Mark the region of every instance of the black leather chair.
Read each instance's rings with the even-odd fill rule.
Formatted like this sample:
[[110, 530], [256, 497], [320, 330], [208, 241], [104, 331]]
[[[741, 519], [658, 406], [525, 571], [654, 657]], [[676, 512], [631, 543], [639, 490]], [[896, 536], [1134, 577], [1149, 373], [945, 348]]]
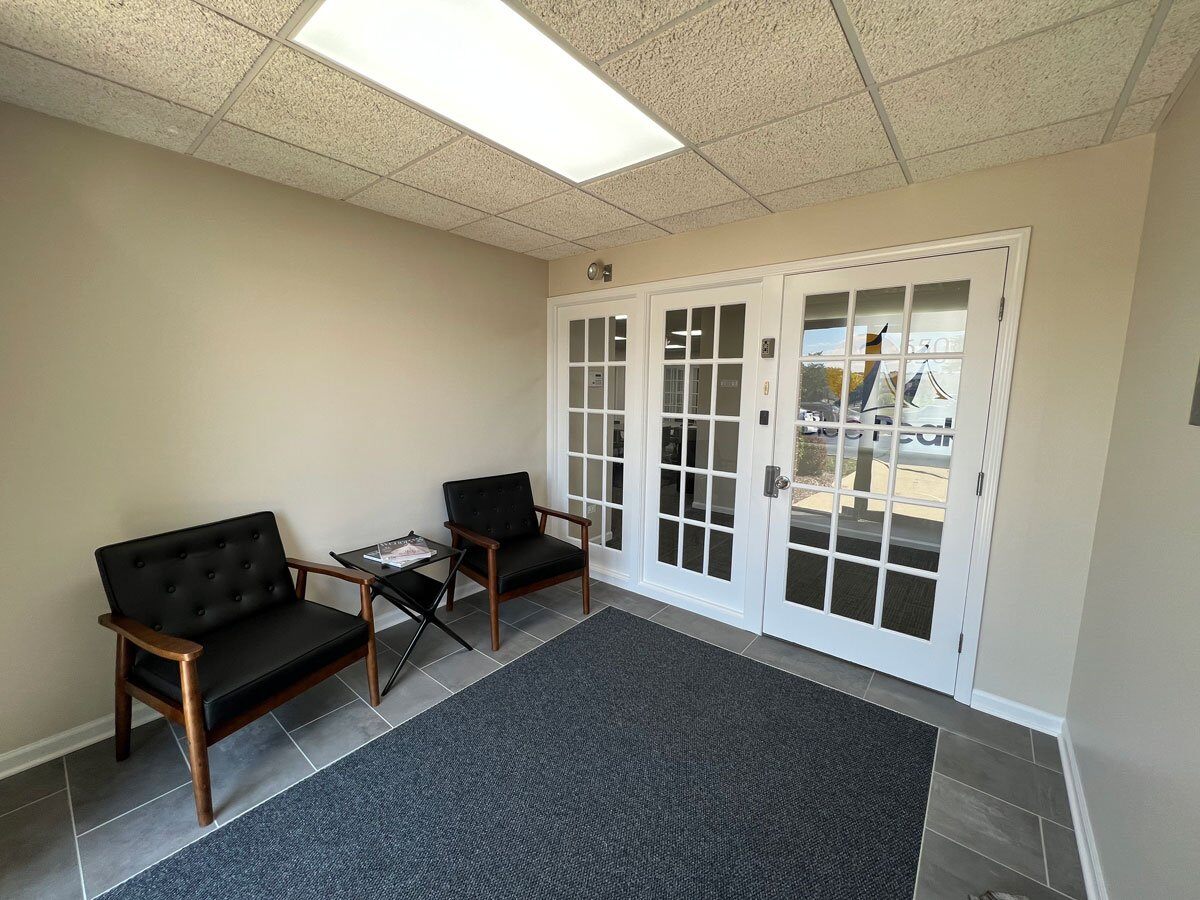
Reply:
[[[528, 472], [510, 474], [447, 482], [443, 484], [448, 520], [444, 525], [451, 533], [453, 547], [467, 546], [459, 571], [486, 588], [489, 599], [493, 651], [499, 649], [499, 603], [575, 578], [582, 578], [582, 607], [585, 615], [590, 612], [588, 533], [590, 519], [535, 505]], [[549, 516], [564, 519], [582, 527], [582, 540], [580, 547], [544, 534]], [[447, 607], [453, 609], [454, 583], [452, 579], [447, 595]]]
[[[371, 596], [372, 576], [357, 571], [286, 558], [273, 512], [262, 512], [102, 547], [95, 555], [111, 612], [99, 617], [100, 624], [116, 633], [115, 736], [117, 761], [127, 759], [130, 750], [131, 698], [137, 698], [186, 729], [197, 814], [201, 826], [214, 820], [206, 748], [355, 661], [366, 658], [371, 705], [379, 704]], [[360, 585], [361, 612], [358, 617], [304, 599], [308, 573], [327, 575]], [[298, 572], [294, 584], [289, 569]]]

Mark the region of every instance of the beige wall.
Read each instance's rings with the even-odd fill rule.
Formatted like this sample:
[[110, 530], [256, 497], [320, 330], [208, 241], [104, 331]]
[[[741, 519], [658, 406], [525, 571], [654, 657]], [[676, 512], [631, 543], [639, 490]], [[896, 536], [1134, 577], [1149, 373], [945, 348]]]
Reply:
[[0, 693], [0, 753], [109, 713], [113, 640], [94, 621], [106, 607], [91, 554], [107, 542], [265, 508], [278, 512], [289, 552], [319, 560], [331, 549], [356, 546], [413, 527], [441, 534], [443, 479], [527, 467], [540, 482], [544, 464], [545, 263], [19, 109], [0, 104]]
[[1033, 229], [975, 687], [1059, 715], [1065, 708], [1141, 231], [1153, 140], [1146, 137], [1093, 149], [955, 177], [896, 190], [551, 262], [550, 293], [555, 295], [590, 289], [583, 272], [590, 258], [614, 263], [614, 284], [629, 284], [1025, 226]]
[[1200, 568], [1200, 428], [1188, 423], [1200, 349], [1200, 83], [1194, 80], [1158, 133], [1147, 214], [1067, 717], [1109, 894], [1113, 899], [1194, 897], [1200, 865], [1200, 766], [1197, 762], [1197, 736], [1200, 732]]

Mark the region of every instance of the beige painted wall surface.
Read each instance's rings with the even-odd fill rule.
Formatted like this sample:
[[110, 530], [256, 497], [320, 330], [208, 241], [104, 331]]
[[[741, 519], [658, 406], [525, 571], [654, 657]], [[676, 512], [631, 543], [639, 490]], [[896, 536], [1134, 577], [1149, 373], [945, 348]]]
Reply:
[[975, 687], [1056, 714], [1064, 713], [1142, 225], [1153, 140], [1148, 137], [1048, 158], [551, 262], [549, 284], [551, 296], [590, 289], [583, 270], [595, 258], [614, 264], [614, 284], [626, 284], [824, 256], [1024, 226], [1033, 228]]
[[16, 108], [0, 104], [0, 571], [0, 753], [110, 713], [113, 640], [94, 621], [106, 607], [91, 551], [105, 543], [260, 509], [278, 512], [289, 553], [314, 559], [414, 527], [441, 535], [443, 479], [526, 468], [540, 481], [544, 465], [545, 263]]
[[1067, 717], [1110, 898], [1179, 898], [1195, 896], [1200, 865], [1200, 767], [1197, 763], [1200, 704], [1195, 693], [1200, 682], [1200, 582], [1196, 563], [1200, 544], [1200, 427], [1187, 425], [1200, 354], [1200, 92], [1200, 81], [1193, 82], [1158, 133], [1146, 220]]

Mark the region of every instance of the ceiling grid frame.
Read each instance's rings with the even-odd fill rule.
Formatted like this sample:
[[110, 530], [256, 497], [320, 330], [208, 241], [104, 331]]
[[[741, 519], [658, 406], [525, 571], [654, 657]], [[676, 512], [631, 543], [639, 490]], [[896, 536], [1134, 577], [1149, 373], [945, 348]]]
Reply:
[[1145, 35], [1137, 56], [1129, 73], [1102, 139], [1102, 144], [1110, 141], [1128, 104], [1142, 70], [1175, 0], [1158, 0], [1158, 5]]
[[867, 90], [875, 107], [877, 115], [907, 184], [911, 185], [914, 180], [879, 91], [878, 86], [865, 55], [857, 29], [850, 17], [843, 0], [830, 0], [849, 47], [854, 57]]
[[[648, 226], [645, 231], [663, 228], [660, 224], [602, 196], [590, 189], [591, 184], [688, 152], [695, 153], [704, 163], [743, 192], [746, 197], [734, 203], [752, 204], [758, 215], [769, 214], [773, 210], [764, 202], [765, 194], [749, 191], [740, 178], [712, 160], [706, 150], [707, 145], [791, 119], [858, 95], [859, 91], [815, 105], [807, 109], [774, 118], [704, 141], [686, 139], [654, 109], [648, 108], [604, 72], [601, 67], [606, 62], [677, 27], [682, 23], [714, 7], [724, 0], [706, 0], [602, 56], [592, 60], [573, 46], [548, 23], [533, 13], [519, 0], [500, 0], [614, 90], [644, 112], [683, 145], [667, 153], [576, 183], [531, 160], [525, 158], [466, 128], [337, 64], [295, 43], [294, 37], [320, 5], [323, 0], [304, 0], [296, 4], [288, 18], [274, 34], [244, 20], [239, 14], [220, 8], [216, 0], [180, 0], [185, 4], [194, 4], [265, 39], [266, 44], [218, 108], [210, 113], [184, 102], [128, 85], [123, 82], [21, 46], [9, 40], [0, 41], [0, 45], [41, 60], [53, 66], [60, 66], [98, 80], [206, 117], [207, 121], [185, 151], [171, 148], [189, 155], [195, 155], [217, 126], [228, 120], [224, 117], [246, 89], [252, 84], [281, 47], [286, 47], [398, 103], [454, 130], [455, 135], [391, 170], [377, 169], [368, 183], [351, 191], [339, 199], [346, 201], [390, 179], [405, 184], [395, 177], [409, 167], [468, 137], [531, 167], [555, 180], [563, 189], [540, 199], [576, 190], [595, 201], [604, 203], [634, 220], [637, 224], [626, 227]], [[888, 79], [877, 81], [862, 45], [857, 26], [850, 14], [845, 0], [829, 0], [830, 7], [842, 32], [885, 135], [906, 182], [912, 184], [915, 180], [908, 164], [908, 157], [898, 138], [879, 88], [905, 80], [1046, 32], [1051, 32], [1077, 22], [1123, 7], [1145, 2], [1145, 0], [1118, 0], [1034, 29], [1030, 29], [925, 67]], [[1123, 114], [1131, 105], [1129, 101], [1136, 91], [1138, 79], [1147, 60], [1154, 51], [1165, 21], [1173, 6], [1173, 0], [1159, 0], [1116, 102], [1108, 111], [1109, 120], [1100, 144], [1132, 135], [1128, 127], [1114, 137]], [[1018, 137], [1047, 128], [1070, 124], [1099, 114], [1092, 112], [1034, 127], [1008, 131], [991, 138], [983, 138], [912, 157], [916, 159], [966, 149], [995, 140]], [[1200, 46], [1193, 51], [1191, 63], [1163, 102], [1163, 106], [1147, 129], [1145, 118], [1137, 128], [1150, 131], [1156, 130], [1170, 113], [1175, 102], [1200, 68]], [[509, 222], [508, 214], [530, 203], [525, 203], [493, 213], [486, 212], [473, 205], [428, 189], [407, 185], [412, 189], [470, 210], [480, 216], [479, 222], [491, 217]], [[292, 140], [288, 140], [250, 128], [246, 130], [284, 146], [337, 163], [361, 169], [361, 165], [335, 157]], [[573, 238], [555, 234], [556, 241], [544, 247], [539, 247], [529, 253], [561, 247], [573, 241], [578, 245], [586, 245], [590, 238], [603, 238], [602, 234]], [[689, 216], [731, 205], [729, 200], [707, 204], [679, 215]], [[852, 172], [847, 175], [802, 182], [796, 188], [840, 178], [851, 179], [860, 172]], [[1036, 150], [1030, 155], [1020, 156], [1010, 161], [1046, 154]], [[264, 25], [272, 24], [279, 19], [259, 18]], [[73, 111], [69, 110], [56, 114], [72, 117]], [[989, 162], [982, 166], [1003, 165], [1005, 162]], [[273, 173], [269, 171], [259, 177], [273, 178]], [[1064, 152], [1075, 147], [1068, 147], [1050, 152]], [[692, 225], [684, 230], [707, 226]], [[105, 128], [108, 123], [102, 122], [98, 127]], [[826, 199], [809, 202], [831, 202]], [[18, 35], [21, 22], [18, 17]]]

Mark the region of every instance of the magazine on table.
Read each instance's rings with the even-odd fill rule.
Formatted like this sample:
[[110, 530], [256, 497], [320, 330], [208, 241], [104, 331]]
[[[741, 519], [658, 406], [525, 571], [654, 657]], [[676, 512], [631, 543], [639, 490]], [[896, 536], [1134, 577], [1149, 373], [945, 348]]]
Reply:
[[436, 552], [421, 536], [411, 535], [407, 537], [378, 544], [376, 552], [364, 554], [364, 558], [389, 566], [400, 567], [434, 556]]

